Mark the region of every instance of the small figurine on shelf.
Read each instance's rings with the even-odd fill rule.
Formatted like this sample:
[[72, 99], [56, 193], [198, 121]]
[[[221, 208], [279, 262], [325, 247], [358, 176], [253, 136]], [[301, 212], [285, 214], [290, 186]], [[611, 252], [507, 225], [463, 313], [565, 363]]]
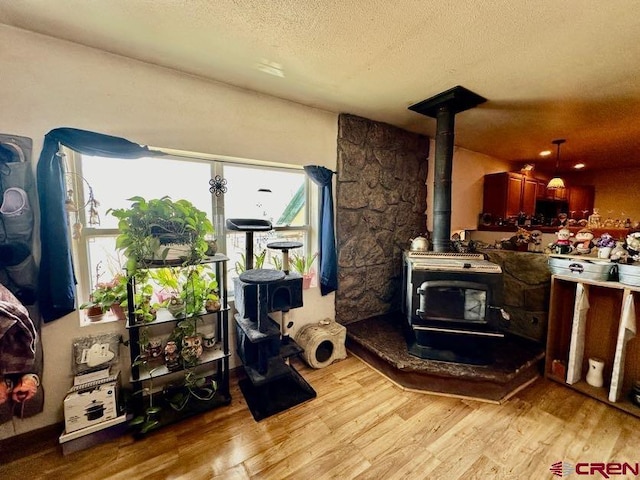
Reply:
[[164, 356], [165, 364], [168, 370], [172, 371], [176, 370], [180, 368], [179, 355], [178, 349], [175, 341], [168, 341], [165, 347], [164, 352]]
[[593, 240], [594, 234], [590, 229], [586, 228], [582, 228], [576, 233], [575, 238], [574, 246], [577, 253], [582, 254], [590, 254], [594, 246]]
[[549, 253], [562, 254], [568, 254], [572, 252], [573, 248], [571, 242], [571, 238], [572, 234], [569, 228], [563, 227], [557, 233], [556, 231], [557, 240], [548, 245]]

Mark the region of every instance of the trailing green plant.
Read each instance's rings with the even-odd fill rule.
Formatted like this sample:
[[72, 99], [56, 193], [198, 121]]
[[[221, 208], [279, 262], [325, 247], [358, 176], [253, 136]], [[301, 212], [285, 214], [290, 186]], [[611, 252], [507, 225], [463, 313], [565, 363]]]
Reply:
[[172, 408], [177, 411], [182, 411], [187, 405], [191, 398], [202, 401], [209, 401], [215, 396], [217, 389], [217, 382], [203, 375], [196, 374], [192, 369], [186, 371], [182, 388], [173, 393], [169, 399], [169, 403]]
[[302, 275], [308, 275], [318, 255], [317, 252], [310, 257], [308, 257], [303, 255], [293, 254], [290, 264], [295, 271]]
[[130, 208], [110, 209], [106, 212], [117, 218], [120, 233], [116, 239], [116, 248], [121, 249], [127, 258], [126, 269], [131, 275], [140, 267], [144, 267], [154, 263], [166, 261], [171, 245], [183, 244], [187, 247], [180, 259], [185, 263], [196, 263], [205, 258], [208, 246], [205, 236], [215, 233], [213, 227], [205, 212], [198, 209], [190, 202], [184, 199], [173, 201], [167, 196], [157, 199], [146, 200], [138, 195], [127, 200], [132, 202]]
[[140, 434], [145, 434], [160, 424], [158, 418], [162, 408], [159, 406], [154, 405], [153, 386], [153, 374], [159, 367], [148, 369], [148, 357], [138, 356], [131, 365], [138, 367], [142, 366], [147, 369], [149, 376], [149, 386], [135, 392], [133, 392], [133, 395], [141, 395], [144, 400], [145, 396], [148, 398], [149, 404], [144, 410], [142, 414], [138, 415], [128, 422], [129, 427], [137, 429]]

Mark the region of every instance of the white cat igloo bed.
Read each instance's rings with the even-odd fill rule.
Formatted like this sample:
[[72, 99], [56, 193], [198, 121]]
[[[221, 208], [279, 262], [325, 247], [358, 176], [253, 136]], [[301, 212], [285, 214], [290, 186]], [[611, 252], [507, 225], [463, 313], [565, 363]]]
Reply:
[[302, 357], [309, 366], [317, 369], [325, 367], [337, 360], [343, 359], [347, 357], [345, 345], [346, 337], [346, 328], [333, 320], [325, 319], [317, 323], [303, 326], [296, 335], [295, 340], [304, 350]]

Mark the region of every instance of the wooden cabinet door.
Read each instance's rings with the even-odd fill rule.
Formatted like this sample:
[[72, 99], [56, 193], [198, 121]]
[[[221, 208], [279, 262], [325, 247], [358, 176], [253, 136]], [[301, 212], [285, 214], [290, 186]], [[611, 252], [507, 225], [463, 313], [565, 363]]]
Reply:
[[523, 177], [522, 182], [522, 189], [520, 210], [526, 214], [531, 216], [535, 214], [535, 206], [537, 195], [538, 181], [533, 178]]
[[566, 188], [563, 188], [559, 189], [555, 189], [551, 190], [552, 194], [552, 198], [556, 200], [567, 200], [568, 194], [568, 189]]
[[507, 181], [507, 192], [506, 217], [517, 216], [521, 212], [522, 204], [522, 178], [513, 174], [509, 174]]
[[589, 215], [593, 213], [595, 193], [595, 186], [576, 186], [570, 188], [568, 198], [570, 212], [575, 212], [573, 218], [588, 218]]

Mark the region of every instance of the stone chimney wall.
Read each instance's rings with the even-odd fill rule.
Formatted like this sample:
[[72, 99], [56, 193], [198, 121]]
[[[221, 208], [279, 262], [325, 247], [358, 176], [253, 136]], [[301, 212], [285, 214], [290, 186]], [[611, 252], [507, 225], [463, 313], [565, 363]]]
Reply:
[[426, 232], [426, 186], [429, 146], [428, 137], [353, 115], [341, 114], [339, 118], [336, 223], [339, 287], [336, 293], [336, 318], [339, 323], [346, 324], [388, 312], [400, 310], [402, 296], [402, 251], [409, 247], [410, 239]]

